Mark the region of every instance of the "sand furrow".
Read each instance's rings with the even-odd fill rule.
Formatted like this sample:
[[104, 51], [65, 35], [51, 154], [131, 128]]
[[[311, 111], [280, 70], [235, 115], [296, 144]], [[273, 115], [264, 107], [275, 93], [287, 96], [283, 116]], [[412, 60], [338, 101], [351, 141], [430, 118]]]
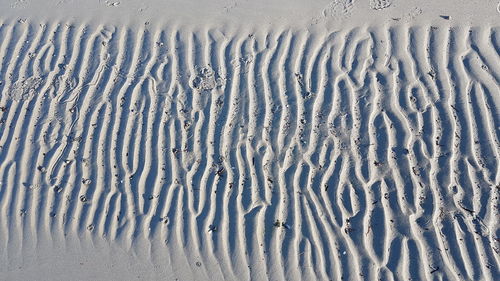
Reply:
[[493, 27], [382, 25], [326, 32], [311, 32], [288, 30], [227, 30], [173, 26], [162, 29], [146, 25], [138, 29], [116, 26], [17, 22], [0, 25], [0, 260], [13, 266], [35, 248], [49, 245], [70, 249], [76, 247], [117, 247], [154, 265], [165, 266], [170, 275], [184, 274], [187, 279], [221, 279], [326, 280], [425, 279], [492, 280], [499, 273], [498, 244], [499, 127], [500, 123], [498, 29]]

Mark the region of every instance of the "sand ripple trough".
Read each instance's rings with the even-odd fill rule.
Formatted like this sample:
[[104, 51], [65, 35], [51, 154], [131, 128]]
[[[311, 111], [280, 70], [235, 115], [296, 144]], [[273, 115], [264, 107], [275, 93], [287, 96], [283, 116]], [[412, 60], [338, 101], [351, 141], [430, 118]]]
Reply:
[[[500, 31], [497, 27], [441, 26], [370, 26], [321, 34], [287, 30], [239, 30], [223, 32], [217, 29], [178, 27], [159, 29], [25, 22], [0, 25], [0, 254], [0, 263], [9, 264], [41, 245], [114, 245], [165, 268], [174, 277], [180, 268], [191, 270], [181, 280], [202, 279], [341, 280], [492, 280], [500, 274], [499, 206], [500, 180]], [[373, 1], [375, 10], [387, 7], [392, 1]]]

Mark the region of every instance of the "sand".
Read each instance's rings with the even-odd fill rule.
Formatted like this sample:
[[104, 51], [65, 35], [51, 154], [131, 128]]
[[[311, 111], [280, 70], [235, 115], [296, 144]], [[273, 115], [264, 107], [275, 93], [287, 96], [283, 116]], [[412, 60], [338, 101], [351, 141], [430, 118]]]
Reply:
[[108, 0], [0, 1], [0, 280], [497, 280], [500, 275], [500, 2], [495, 1], [328, 0], [324, 1], [150, 0]]

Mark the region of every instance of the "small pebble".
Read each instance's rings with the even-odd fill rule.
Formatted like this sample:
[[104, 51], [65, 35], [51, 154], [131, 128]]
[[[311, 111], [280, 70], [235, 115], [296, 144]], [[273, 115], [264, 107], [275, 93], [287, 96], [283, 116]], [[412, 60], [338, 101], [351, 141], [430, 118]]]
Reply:
[[59, 193], [63, 190], [63, 188], [59, 186], [55, 185], [53, 189], [54, 189], [54, 192]]

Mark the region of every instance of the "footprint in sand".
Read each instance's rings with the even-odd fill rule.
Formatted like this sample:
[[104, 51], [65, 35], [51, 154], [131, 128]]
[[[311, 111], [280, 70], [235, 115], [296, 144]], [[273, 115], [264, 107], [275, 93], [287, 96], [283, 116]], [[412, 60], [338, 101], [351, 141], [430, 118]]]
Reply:
[[357, 0], [335, 0], [330, 3], [323, 11], [323, 17], [341, 18], [345, 18], [349, 16], [350, 15], [356, 1]]
[[390, 7], [392, 4], [392, 0], [370, 0], [370, 8], [376, 10], [381, 10]]
[[224, 83], [224, 79], [215, 71], [209, 66], [205, 67], [196, 67], [196, 73], [194, 78], [191, 83], [192, 88], [197, 90], [201, 92], [208, 91], [217, 88], [222, 87]]

